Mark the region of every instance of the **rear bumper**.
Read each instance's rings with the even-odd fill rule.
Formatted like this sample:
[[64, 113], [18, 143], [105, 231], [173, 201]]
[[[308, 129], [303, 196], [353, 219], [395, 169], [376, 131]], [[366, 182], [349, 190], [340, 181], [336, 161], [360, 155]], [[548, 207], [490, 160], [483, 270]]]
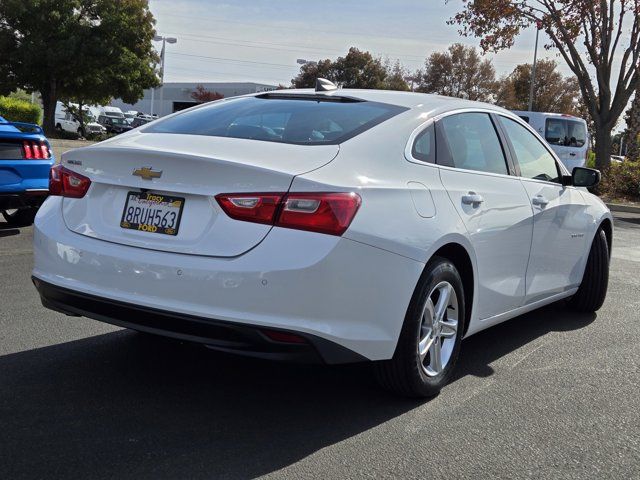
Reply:
[[261, 329], [251, 326], [161, 310], [127, 303], [70, 290], [45, 282], [33, 277], [33, 282], [39, 292], [43, 306], [68, 315], [83, 316], [115, 325], [136, 330], [204, 344], [212, 349], [261, 358], [309, 363], [349, 363], [365, 361], [364, 357], [341, 346], [316, 336], [304, 333], [291, 332], [304, 339], [306, 343], [293, 343], [274, 341], [266, 336]]
[[[34, 227], [34, 277], [42, 282], [74, 292], [139, 308], [170, 313], [176, 323], [186, 318], [214, 324], [243, 325], [248, 328], [281, 330], [327, 341], [369, 360], [384, 360], [392, 357], [412, 294], [424, 267], [420, 262], [348, 239], [293, 230], [274, 228], [261, 243], [245, 254], [235, 257], [212, 257], [164, 252], [117, 244], [70, 231], [61, 219], [61, 197], [49, 197], [38, 213]], [[182, 334], [176, 325], [158, 330]], [[107, 317], [99, 318], [86, 307], [88, 317], [109, 321]], [[338, 361], [324, 352], [321, 356], [326, 361]], [[312, 339], [311, 344], [317, 346], [319, 342]]]
[[39, 160], [4, 160], [0, 161], [0, 208], [18, 208], [28, 206], [39, 206], [44, 200], [48, 194], [49, 174], [51, 168], [55, 163], [55, 158]]
[[35, 189], [21, 192], [4, 193], [0, 191], [0, 210], [18, 209], [25, 208], [36, 208], [40, 207], [48, 195], [48, 189]]

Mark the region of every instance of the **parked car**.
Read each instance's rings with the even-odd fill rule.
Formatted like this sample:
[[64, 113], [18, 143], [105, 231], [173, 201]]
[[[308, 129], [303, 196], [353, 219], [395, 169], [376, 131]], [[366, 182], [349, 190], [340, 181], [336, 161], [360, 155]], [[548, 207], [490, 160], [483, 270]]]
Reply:
[[[83, 109], [89, 121], [86, 122], [83, 129], [80, 123], [72, 114], [67, 112], [63, 102], [57, 102], [55, 114], [55, 126], [57, 130], [71, 132], [83, 137], [92, 134], [97, 135], [106, 133], [106, 129], [101, 125], [95, 121], [88, 107]], [[78, 105], [70, 104], [77, 107]]]
[[463, 338], [542, 306], [568, 298], [572, 310], [591, 312], [599, 309], [606, 295], [613, 218], [604, 203], [584, 189], [599, 182], [599, 171], [576, 167], [571, 175], [545, 141], [529, 125], [511, 112], [488, 104], [415, 93], [372, 90], [329, 90], [325, 81], [315, 90], [288, 90], [255, 94], [205, 105], [167, 117], [103, 143], [65, 153], [52, 178], [50, 198], [36, 218], [34, 282], [46, 307], [133, 329], [201, 343], [215, 349], [266, 358], [341, 363], [371, 361], [382, 385], [405, 396], [434, 396], [452, 377]]
[[132, 128], [136, 128], [140, 126], [144, 125], [154, 120], [150, 117], [146, 118], [141, 116], [138, 116], [132, 120], [131, 125]]
[[580, 118], [564, 114], [521, 111], [513, 111], [533, 127], [549, 144], [564, 165], [571, 171], [575, 166], [584, 167], [586, 164], [590, 143], [586, 121]]
[[134, 119], [135, 117], [136, 119], [136, 114], [133, 112], [124, 112], [124, 117], [128, 124], [131, 125]]
[[132, 129], [132, 127], [127, 120], [123, 117], [114, 117], [102, 115], [98, 119], [98, 123], [105, 127], [107, 133], [112, 133], [119, 134], [128, 131]]
[[0, 116], [0, 211], [7, 223], [11, 226], [24, 226], [32, 224], [37, 210], [48, 195], [49, 175], [50, 168], [55, 162], [50, 146], [40, 127], [36, 125], [17, 122], [9, 122]]

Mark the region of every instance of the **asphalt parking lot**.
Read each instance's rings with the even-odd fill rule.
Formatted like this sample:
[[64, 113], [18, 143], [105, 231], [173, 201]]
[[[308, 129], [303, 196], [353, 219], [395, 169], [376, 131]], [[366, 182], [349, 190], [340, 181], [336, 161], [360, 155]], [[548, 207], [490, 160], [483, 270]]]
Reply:
[[328, 367], [268, 363], [215, 353], [196, 346], [146, 337], [83, 318], [72, 318], [43, 309], [30, 280], [32, 228], [12, 229], [0, 224], [0, 478], [230, 478], [430, 478], [640, 478], [640, 216], [618, 214], [615, 222], [614, 251], [607, 302], [597, 315], [574, 314], [558, 305], [529, 313], [464, 341], [457, 377], [438, 397], [428, 401], [402, 400], [379, 390], [366, 366]]

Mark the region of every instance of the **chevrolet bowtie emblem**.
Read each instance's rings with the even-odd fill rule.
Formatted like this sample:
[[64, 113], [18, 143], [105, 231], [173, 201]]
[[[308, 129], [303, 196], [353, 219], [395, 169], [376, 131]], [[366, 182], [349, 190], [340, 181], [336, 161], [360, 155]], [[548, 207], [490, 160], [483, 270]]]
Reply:
[[151, 180], [154, 178], [160, 178], [162, 174], [162, 171], [153, 171], [152, 167], [142, 167], [133, 171], [133, 176], [138, 176], [145, 180]]

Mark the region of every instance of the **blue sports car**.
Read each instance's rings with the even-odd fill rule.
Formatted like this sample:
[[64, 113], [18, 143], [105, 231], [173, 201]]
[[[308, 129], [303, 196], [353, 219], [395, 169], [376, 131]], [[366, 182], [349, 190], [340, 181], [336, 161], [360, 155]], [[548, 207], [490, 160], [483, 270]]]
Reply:
[[37, 125], [17, 122], [9, 122], [0, 116], [0, 211], [10, 226], [24, 226], [32, 224], [37, 210], [46, 198], [48, 194], [49, 171], [54, 164], [55, 160], [49, 144], [41, 128]]

